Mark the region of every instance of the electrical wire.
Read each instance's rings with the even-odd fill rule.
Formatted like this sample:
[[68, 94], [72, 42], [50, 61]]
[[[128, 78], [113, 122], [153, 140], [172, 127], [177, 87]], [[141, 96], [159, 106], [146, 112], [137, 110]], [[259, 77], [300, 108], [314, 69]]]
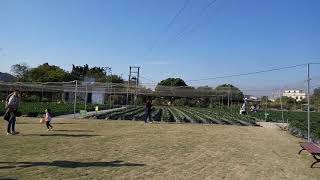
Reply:
[[183, 5], [171, 19], [167, 25], [165, 27], [163, 31], [160, 36], [157, 37], [153, 42], [149, 49], [148, 48], [147, 54], [151, 53], [153, 50], [158, 44], [160, 40], [160, 37], [166, 34], [169, 30], [174, 24], [178, 18], [188, 6], [190, 4], [191, 0], [185, 0], [185, 1]]

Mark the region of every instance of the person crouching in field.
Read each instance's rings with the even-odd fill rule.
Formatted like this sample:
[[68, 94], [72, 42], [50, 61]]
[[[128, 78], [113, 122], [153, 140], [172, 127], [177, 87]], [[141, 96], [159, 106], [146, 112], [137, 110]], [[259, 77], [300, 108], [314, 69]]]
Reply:
[[53, 127], [50, 123], [52, 119], [52, 114], [50, 109], [46, 109], [45, 111], [45, 115], [44, 119], [46, 123], [46, 126], [48, 131], [53, 130]]
[[15, 131], [16, 117], [17, 111], [20, 104], [20, 100], [19, 93], [17, 90], [14, 90], [14, 92], [8, 95], [6, 99], [5, 107], [6, 111], [5, 112], [4, 119], [8, 121], [7, 130], [7, 135], [15, 135], [19, 133]]

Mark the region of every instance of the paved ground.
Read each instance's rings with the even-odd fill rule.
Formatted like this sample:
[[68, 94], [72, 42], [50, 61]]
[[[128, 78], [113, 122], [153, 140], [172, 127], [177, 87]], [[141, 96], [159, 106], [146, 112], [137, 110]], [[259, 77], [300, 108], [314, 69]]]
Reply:
[[[286, 179], [290, 180], [297, 179], [313, 180], [320, 178], [320, 168], [313, 169], [309, 167], [313, 161], [312, 157], [306, 153], [298, 154], [300, 148], [298, 143], [302, 140], [276, 128], [250, 127], [231, 126], [200, 124], [145, 124], [141, 122], [73, 119], [54, 119], [53, 124], [55, 131], [46, 131], [44, 125], [38, 123], [38, 119], [26, 118], [18, 118], [17, 128], [22, 134], [15, 136], [5, 136], [3, 132], [0, 136], [0, 178], [25, 179], [159, 179], [252, 179]], [[0, 121], [1, 129], [4, 133], [4, 121]]]

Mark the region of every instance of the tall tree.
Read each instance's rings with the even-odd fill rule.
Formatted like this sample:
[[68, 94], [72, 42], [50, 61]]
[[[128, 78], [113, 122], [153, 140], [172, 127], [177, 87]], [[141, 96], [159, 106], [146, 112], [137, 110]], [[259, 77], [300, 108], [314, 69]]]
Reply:
[[18, 78], [18, 81], [21, 80], [26, 73], [29, 69], [29, 66], [25, 63], [18, 63], [20, 64], [15, 64], [11, 66], [11, 71], [13, 74], [14, 75]]
[[75, 79], [83, 81], [86, 78], [94, 78], [96, 82], [103, 82], [122, 83], [123, 81], [123, 80], [120, 76], [116, 75], [107, 75], [105, 68], [101, 67], [89, 67], [88, 64], [86, 64], [82, 66], [78, 66], [72, 65], [71, 76]]
[[45, 63], [35, 68], [32, 68], [26, 71], [21, 80], [23, 81], [36, 82], [55, 82], [68, 81], [72, 80], [72, 78], [69, 73], [57, 66], [53, 65], [49, 65], [48, 63]]
[[116, 75], [107, 75], [106, 78], [106, 82], [118, 83], [122, 83], [125, 81], [120, 77], [122, 76]]
[[158, 83], [159, 86], [187, 86], [187, 85], [184, 80], [183, 80], [180, 78], [168, 78], [164, 80], [163, 80]]
[[244, 97], [244, 95], [242, 91], [237, 87], [231, 84], [223, 84], [218, 86], [214, 89], [216, 95], [225, 97], [224, 98], [224, 100], [227, 100], [228, 96], [229, 94], [230, 96], [228, 97], [234, 101], [242, 101]]

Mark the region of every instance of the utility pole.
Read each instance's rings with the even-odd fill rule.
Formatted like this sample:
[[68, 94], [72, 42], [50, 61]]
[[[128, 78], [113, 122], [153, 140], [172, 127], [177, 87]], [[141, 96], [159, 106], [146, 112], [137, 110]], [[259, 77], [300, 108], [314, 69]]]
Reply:
[[87, 90], [88, 92], [87, 85], [89, 83], [85, 82], [85, 89], [86, 87], [85, 92], [85, 112], [87, 108], [87, 97], [88, 99], [87, 94], [88, 96]]
[[130, 72], [128, 78], [127, 89], [127, 93], [126, 104], [126, 108], [128, 106], [129, 100], [129, 90], [131, 75], [131, 66], [130, 68]]
[[111, 91], [112, 85], [112, 68], [107, 66], [105, 67], [104, 68], [106, 77], [107, 79], [108, 73], [111, 79], [111, 82], [108, 82], [107, 80], [106, 84], [108, 88], [109, 94], [109, 105], [110, 107], [108, 108], [112, 108], [111, 100], [112, 90]]
[[228, 108], [230, 108], [230, 84], [228, 84]]
[[75, 116], [76, 112], [76, 108], [77, 96], [77, 80], [75, 80], [75, 88], [74, 101], [74, 118], [76, 118], [76, 114]]
[[[129, 72], [128, 87], [129, 88], [131, 80], [132, 79], [134, 78], [135, 80], [135, 91], [134, 100], [134, 104], [136, 107], [136, 102], [138, 94], [139, 81], [140, 73], [140, 67], [134, 66], [130, 66], [129, 68]], [[127, 103], [128, 105], [129, 94], [128, 89], [127, 92]]]
[[264, 96], [266, 97], [266, 102], [265, 106], [266, 104], [265, 109], [265, 123], [267, 120], [267, 114], [268, 100], [268, 96]]
[[311, 141], [310, 136], [310, 65], [308, 62], [307, 69], [308, 78], [307, 76], [308, 80], [307, 80], [308, 82], [307, 93], [308, 113], [308, 142], [310, 142]]
[[282, 115], [282, 123], [284, 123], [284, 117], [283, 110], [282, 97], [281, 91], [279, 91], [280, 98], [280, 102]]

